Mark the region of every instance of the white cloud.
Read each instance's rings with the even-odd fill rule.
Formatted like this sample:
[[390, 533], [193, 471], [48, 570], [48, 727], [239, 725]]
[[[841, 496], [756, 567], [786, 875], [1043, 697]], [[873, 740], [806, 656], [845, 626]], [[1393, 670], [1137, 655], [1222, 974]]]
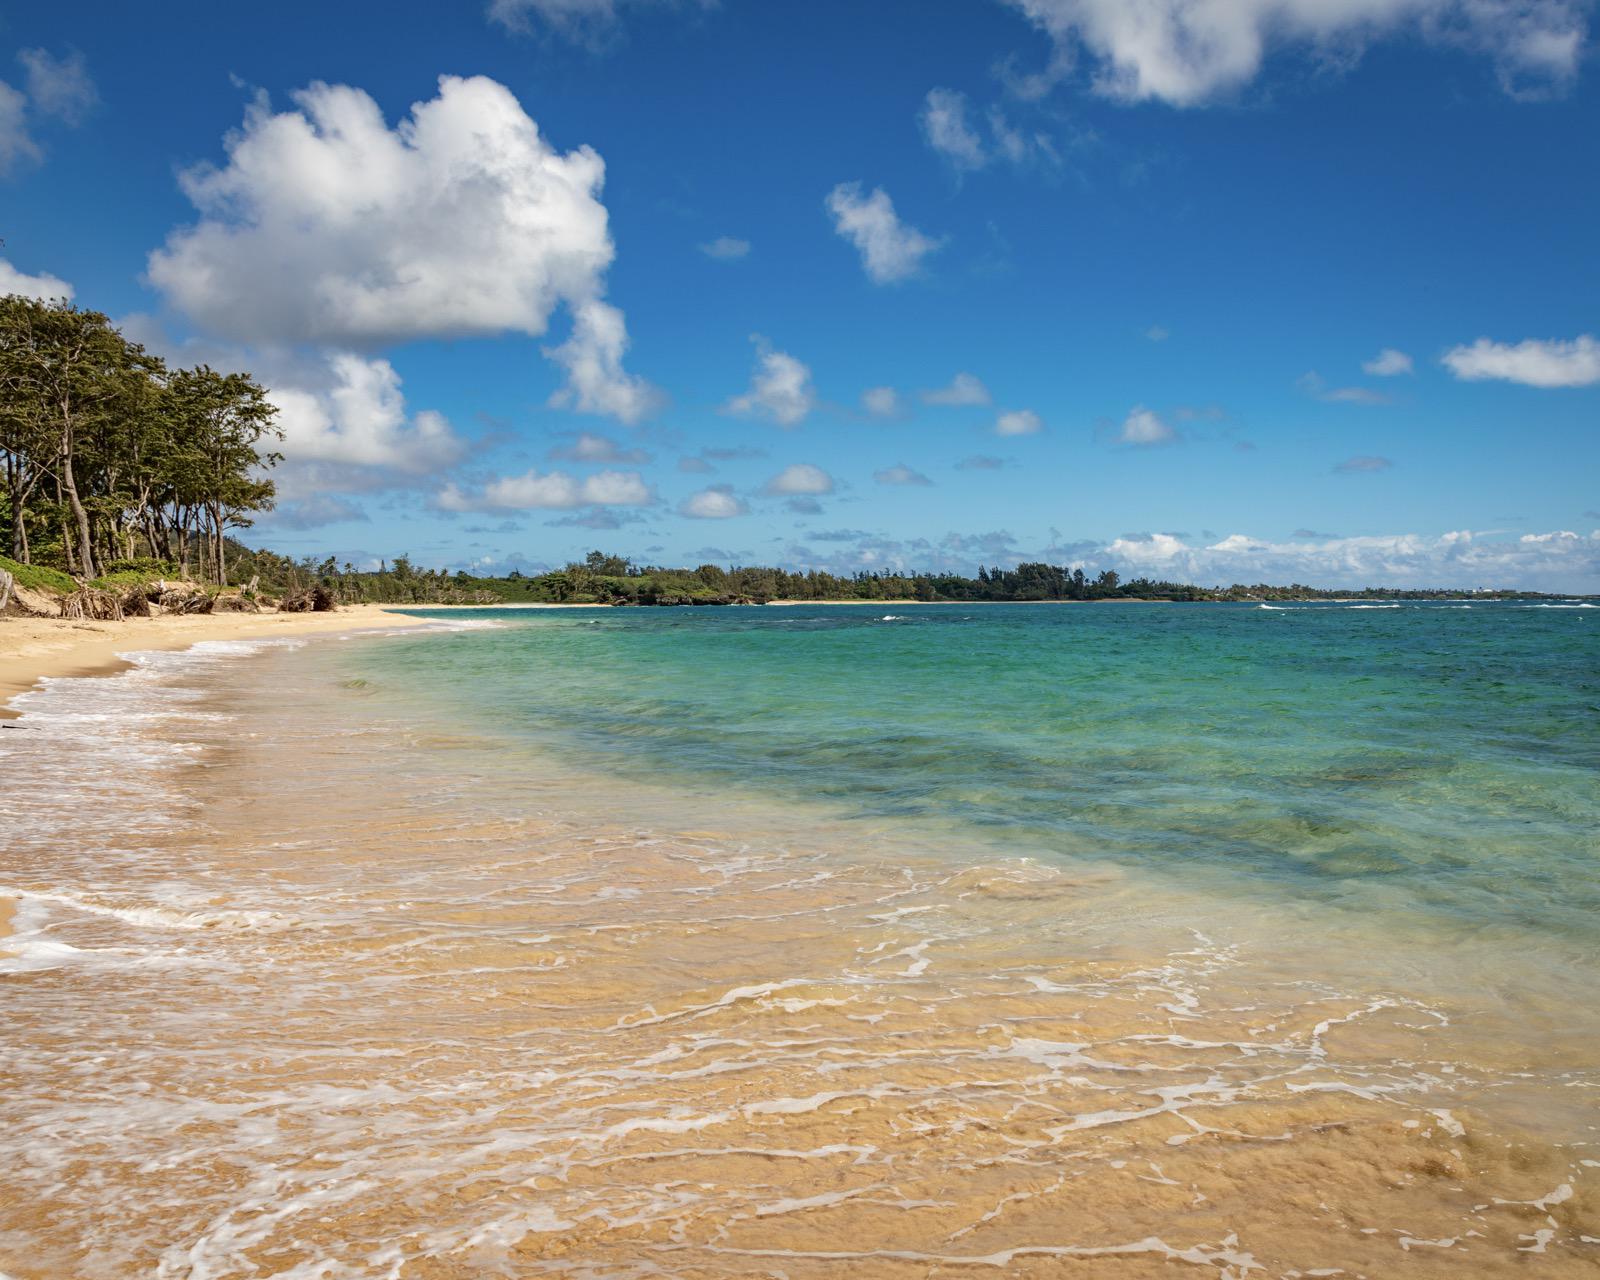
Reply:
[[494, 478], [478, 493], [465, 492], [454, 483], [448, 484], [435, 500], [442, 510], [458, 512], [478, 512], [541, 509], [570, 509], [583, 506], [642, 506], [650, 504], [655, 498], [637, 472], [604, 471], [581, 479], [560, 471], [541, 473], [534, 468], [521, 475]]
[[608, 437], [588, 432], [579, 432], [571, 443], [558, 446], [551, 450], [549, 456], [553, 459], [595, 464], [640, 464], [650, 461], [649, 455], [640, 449], [624, 449], [614, 440]]
[[1368, 375], [1388, 377], [1411, 374], [1414, 368], [1412, 357], [1408, 354], [1393, 348], [1384, 348], [1372, 359], [1363, 363], [1362, 368]]
[[0, 258], [0, 296], [17, 295], [42, 300], [57, 298], [71, 299], [75, 294], [72, 285], [50, 274], [27, 275], [18, 270], [7, 260]]
[[879, 484], [895, 486], [912, 486], [919, 487], [930, 486], [933, 482], [925, 475], [902, 463], [885, 469], [874, 472], [874, 480]]
[[427, 337], [469, 337], [513, 332], [543, 336], [558, 305], [573, 315], [572, 337], [548, 353], [568, 369], [570, 402], [581, 411], [608, 413], [631, 422], [650, 408], [652, 391], [620, 370], [626, 335], [621, 313], [603, 302], [605, 274], [615, 254], [600, 198], [605, 164], [588, 146], [562, 154], [548, 143], [508, 89], [490, 79], [444, 76], [436, 98], [414, 104], [408, 117], [391, 130], [374, 100], [360, 89], [316, 83], [292, 95], [297, 109], [274, 114], [262, 97], [248, 109], [243, 127], [226, 138], [227, 164], [194, 168], [180, 176], [183, 189], [201, 215], [197, 224], [176, 229], [149, 258], [148, 277], [172, 305], [209, 332], [248, 342], [316, 342], [362, 346]]
[[1282, 544], [1235, 534], [1208, 545], [1192, 545], [1178, 537], [1158, 533], [1121, 538], [1084, 554], [1085, 564], [1116, 568], [1126, 576], [1139, 574], [1207, 585], [1258, 582], [1282, 583], [1299, 582], [1322, 587], [1516, 587], [1562, 591], [1593, 590], [1600, 586], [1600, 532], [1554, 531], [1505, 540], [1466, 530], [1434, 535], [1406, 534], [1299, 540]]
[[813, 465], [801, 463], [789, 465], [767, 482], [763, 491], [770, 495], [815, 495], [833, 493], [835, 486], [833, 478], [825, 471]]
[[1573, 340], [1527, 340], [1517, 344], [1504, 344], [1481, 338], [1471, 345], [1456, 346], [1444, 355], [1443, 362], [1458, 378], [1466, 380], [1499, 379], [1542, 388], [1589, 386], [1600, 381], [1600, 342], [1590, 335], [1582, 335]]
[[1136, 0], [1007, 0], [1051, 36], [1057, 48], [1056, 70], [1069, 70], [1080, 50], [1090, 55], [1095, 91], [1126, 103], [1156, 99], [1179, 107], [1199, 105], [1241, 88], [1255, 78], [1267, 56], [1283, 46], [1298, 46], [1317, 54], [1337, 53], [1346, 61], [1365, 44], [1384, 36], [1415, 34], [1440, 42], [1464, 45], [1492, 55], [1506, 91], [1520, 94], [1563, 85], [1577, 72], [1585, 35], [1583, 0]]
[[976, 172], [998, 159], [1020, 166], [1036, 158], [1058, 163], [1059, 159], [1053, 140], [1045, 133], [1026, 134], [1011, 123], [999, 105], [991, 104], [984, 113], [988, 134], [987, 142], [968, 119], [969, 104], [965, 93], [945, 88], [935, 88], [928, 92], [918, 116], [919, 126], [928, 145], [945, 159], [957, 174]]
[[887, 386], [868, 388], [862, 393], [861, 402], [865, 411], [876, 417], [886, 418], [898, 415], [901, 411], [901, 402], [899, 394], [895, 388]]
[[925, 256], [937, 250], [943, 242], [929, 238], [899, 218], [887, 193], [880, 187], [864, 198], [860, 183], [841, 183], [827, 197], [827, 208], [833, 214], [837, 234], [852, 243], [861, 255], [864, 269], [873, 283], [884, 284], [898, 282], [916, 274]]
[[1150, 341], [1158, 343], [1166, 341], [1170, 335], [1169, 330], [1160, 325], [1153, 325], [1145, 331], [1146, 338]]
[[81, 53], [75, 51], [63, 58], [58, 58], [41, 48], [22, 50], [17, 57], [24, 67], [26, 89], [33, 110], [40, 114], [53, 117], [70, 126], [79, 125], [99, 99]]
[[433, 473], [453, 465], [465, 455], [466, 446], [441, 414], [425, 410], [408, 419], [399, 376], [387, 359], [366, 359], [352, 353], [333, 353], [319, 367], [303, 372], [297, 380], [269, 379], [269, 398], [279, 409], [276, 424], [284, 433], [282, 452], [290, 463], [329, 463], [391, 470], [415, 476]]
[[1137, 446], [1149, 446], [1170, 443], [1176, 439], [1176, 432], [1154, 412], [1138, 404], [1129, 413], [1121, 425], [1118, 438], [1122, 443]]
[[984, 167], [988, 160], [982, 141], [967, 121], [967, 100], [964, 94], [946, 88], [934, 88], [928, 92], [918, 119], [927, 143], [959, 171], [975, 171]]
[[594, 298], [576, 306], [572, 332], [565, 344], [544, 350], [546, 355], [567, 369], [568, 385], [552, 394], [548, 403], [555, 408], [575, 408], [578, 412], [611, 416], [626, 424], [635, 424], [656, 410], [665, 399], [661, 392], [646, 381], [623, 370], [622, 359], [628, 344], [623, 314], [616, 308]]
[[682, 515], [698, 519], [724, 519], [747, 514], [748, 507], [742, 500], [736, 497], [729, 486], [719, 485], [698, 491], [685, 499], [680, 505], [679, 510]]
[[984, 406], [993, 402], [989, 391], [977, 377], [967, 372], [961, 372], [956, 374], [949, 385], [943, 388], [927, 390], [922, 393], [922, 399], [926, 404], [941, 406]]
[[764, 417], [785, 428], [791, 428], [799, 424], [814, 409], [815, 399], [809, 366], [787, 353], [774, 349], [757, 335], [758, 356], [749, 391], [728, 401], [725, 411], [744, 416]]
[[701, 253], [716, 260], [735, 260], [744, 258], [750, 253], [751, 247], [750, 241], [727, 236], [722, 236], [698, 246]]
[[1035, 411], [1023, 410], [1002, 412], [998, 417], [995, 424], [995, 434], [1001, 436], [1016, 436], [1037, 434], [1043, 427], [1042, 420]]

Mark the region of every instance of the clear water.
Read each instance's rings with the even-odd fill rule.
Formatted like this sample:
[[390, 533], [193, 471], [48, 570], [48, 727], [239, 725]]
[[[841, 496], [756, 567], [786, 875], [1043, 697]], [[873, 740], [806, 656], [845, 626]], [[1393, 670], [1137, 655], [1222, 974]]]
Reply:
[[462, 722], [551, 751], [583, 768], [663, 785], [691, 797], [733, 794], [925, 828], [955, 845], [1152, 870], [1251, 897], [1279, 895], [1365, 913], [1392, 912], [1410, 927], [1473, 931], [1596, 955], [1600, 914], [1600, 609], [1482, 604], [1224, 606], [830, 606], [782, 608], [483, 612], [503, 625], [438, 642], [405, 640], [360, 658], [366, 674], [447, 705]]

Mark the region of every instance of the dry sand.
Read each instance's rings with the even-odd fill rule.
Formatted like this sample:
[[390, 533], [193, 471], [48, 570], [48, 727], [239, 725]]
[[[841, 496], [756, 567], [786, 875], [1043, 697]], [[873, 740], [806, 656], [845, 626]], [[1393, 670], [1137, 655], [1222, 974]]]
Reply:
[[354, 605], [329, 613], [291, 613], [172, 615], [153, 618], [131, 618], [119, 623], [27, 617], [0, 617], [0, 719], [16, 718], [9, 701], [46, 676], [84, 676], [116, 673], [130, 665], [118, 655], [134, 651], [182, 649], [204, 640], [235, 640], [419, 625], [425, 620], [398, 614], [378, 605]]

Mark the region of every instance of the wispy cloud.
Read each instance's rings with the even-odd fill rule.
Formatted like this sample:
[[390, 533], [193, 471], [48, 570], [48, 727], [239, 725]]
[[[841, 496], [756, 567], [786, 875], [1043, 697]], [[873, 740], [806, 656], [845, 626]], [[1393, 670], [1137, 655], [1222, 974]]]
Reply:
[[723, 261], [739, 260], [749, 255], [752, 244], [747, 240], [726, 236], [721, 236], [711, 241], [703, 243], [698, 246], [701, 253], [710, 258]]
[[933, 485], [930, 478], [902, 463], [885, 469], [874, 472], [874, 480], [881, 485], [923, 487]]

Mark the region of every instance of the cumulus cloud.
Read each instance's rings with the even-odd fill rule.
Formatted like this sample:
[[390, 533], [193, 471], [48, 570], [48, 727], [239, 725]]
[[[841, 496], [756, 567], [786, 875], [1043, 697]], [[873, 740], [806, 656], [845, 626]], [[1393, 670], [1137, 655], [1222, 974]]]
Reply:
[[70, 300], [74, 295], [74, 289], [72, 285], [48, 273], [29, 275], [17, 270], [8, 260], [0, 259], [0, 296], [19, 295], [40, 300], [46, 300], [58, 298]]
[[1177, 438], [1176, 433], [1156, 412], [1137, 404], [1125, 418], [1118, 432], [1118, 440], [1122, 443], [1134, 446], [1154, 446], [1173, 442]]
[[1368, 474], [1388, 470], [1394, 465], [1390, 459], [1379, 456], [1358, 455], [1347, 459], [1333, 468], [1336, 473], [1345, 474]]
[[1057, 50], [1052, 66], [1057, 75], [1069, 72], [1081, 54], [1087, 54], [1094, 91], [1122, 102], [1156, 100], [1180, 107], [1196, 106], [1237, 91], [1255, 78], [1268, 55], [1288, 46], [1323, 54], [1336, 50], [1345, 62], [1365, 44], [1383, 37], [1413, 35], [1484, 51], [1494, 59], [1504, 89], [1518, 96], [1558, 88], [1575, 76], [1586, 36], [1584, 0], [1139, 0], [1007, 0], [1050, 36]]
[[436, 504], [441, 510], [458, 512], [545, 509], [568, 509], [586, 506], [643, 506], [655, 501], [652, 493], [637, 472], [603, 471], [581, 479], [560, 471], [542, 472], [532, 469], [522, 475], [493, 478], [478, 492], [465, 491], [454, 483], [447, 484], [437, 497]]
[[874, 479], [878, 484], [894, 486], [914, 486], [918, 487], [929, 486], [933, 483], [930, 478], [902, 463], [885, 469], [874, 472]]
[[741, 259], [750, 254], [751, 246], [750, 241], [727, 236], [721, 236], [711, 241], [703, 243], [698, 246], [701, 253], [713, 259], [727, 261]]
[[792, 355], [775, 349], [760, 336], [751, 339], [757, 344], [758, 356], [749, 391], [726, 402], [725, 411], [738, 415], [765, 418], [784, 428], [796, 427], [816, 406], [810, 368]]
[[572, 337], [547, 353], [568, 370], [567, 404], [632, 422], [652, 407], [652, 390], [620, 368], [627, 341], [622, 314], [603, 301], [606, 272], [615, 254], [601, 197], [605, 164], [591, 148], [555, 151], [507, 88], [487, 78], [444, 76], [436, 98], [418, 104], [391, 130], [373, 99], [360, 89], [316, 83], [292, 95], [296, 109], [277, 113], [260, 97], [248, 108], [243, 128], [227, 136], [225, 165], [195, 167], [181, 175], [181, 186], [201, 216], [196, 224], [176, 229], [148, 261], [148, 278], [170, 303], [207, 331], [246, 343], [321, 343], [355, 347], [421, 338], [546, 333], [555, 309], [564, 306], [572, 317]]
[[1498, 343], [1482, 337], [1470, 345], [1457, 346], [1444, 355], [1443, 362], [1457, 378], [1465, 380], [1499, 379], [1541, 388], [1581, 387], [1600, 383], [1600, 344], [1592, 335], [1582, 335], [1572, 340], [1528, 340], [1515, 344]]
[[888, 418], [897, 416], [902, 408], [899, 394], [895, 388], [887, 386], [868, 388], [862, 393], [861, 402], [865, 411], [875, 417]]
[[861, 255], [863, 266], [869, 278], [876, 284], [896, 283], [913, 275], [919, 270], [923, 258], [941, 247], [943, 241], [930, 238], [899, 218], [887, 193], [880, 187], [863, 197], [861, 183], [843, 183], [835, 187], [826, 199], [827, 208], [833, 216], [837, 234], [852, 243]]
[[386, 359], [366, 359], [348, 352], [334, 353], [289, 381], [269, 378], [269, 399], [279, 408], [276, 424], [283, 433], [282, 452], [290, 463], [327, 463], [387, 470], [413, 476], [435, 473], [456, 464], [465, 455], [467, 446], [444, 416], [428, 409], [409, 417], [398, 374]]
[[1393, 348], [1384, 348], [1374, 358], [1363, 363], [1362, 368], [1368, 375], [1389, 377], [1413, 373], [1413, 361], [1411, 355]]
[[681, 515], [697, 519], [723, 519], [745, 515], [748, 511], [748, 505], [736, 496], [730, 486], [718, 485], [699, 491], [685, 498], [678, 508]]
[[975, 376], [967, 372], [959, 372], [947, 387], [923, 391], [921, 398], [926, 404], [940, 406], [987, 406], [993, 401], [985, 385]]
[[550, 459], [596, 464], [642, 464], [650, 461], [650, 454], [637, 448], [623, 449], [617, 441], [602, 435], [581, 431], [568, 443], [554, 447], [548, 455]]
[[1043, 424], [1039, 415], [1031, 410], [1020, 410], [1003, 412], [998, 415], [994, 429], [996, 435], [1006, 437], [1036, 434], [1042, 430]]
[[768, 481], [763, 490], [768, 495], [819, 495], [834, 492], [835, 482], [827, 472], [814, 465], [800, 463], [789, 465]]

